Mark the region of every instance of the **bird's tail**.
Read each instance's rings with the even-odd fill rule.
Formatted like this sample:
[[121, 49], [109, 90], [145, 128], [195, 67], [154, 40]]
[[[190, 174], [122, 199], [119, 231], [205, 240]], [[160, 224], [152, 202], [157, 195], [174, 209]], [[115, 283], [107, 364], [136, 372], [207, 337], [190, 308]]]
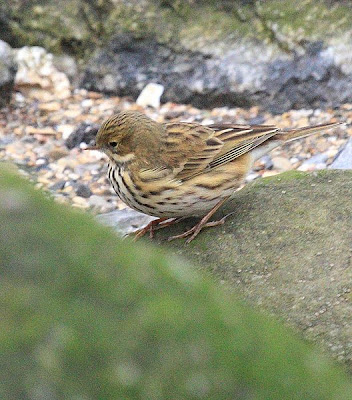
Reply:
[[344, 124], [339, 122], [337, 123], [330, 123], [313, 126], [305, 127], [285, 132], [280, 132], [273, 137], [287, 142], [288, 142], [309, 136], [316, 133], [339, 126], [343, 125]]

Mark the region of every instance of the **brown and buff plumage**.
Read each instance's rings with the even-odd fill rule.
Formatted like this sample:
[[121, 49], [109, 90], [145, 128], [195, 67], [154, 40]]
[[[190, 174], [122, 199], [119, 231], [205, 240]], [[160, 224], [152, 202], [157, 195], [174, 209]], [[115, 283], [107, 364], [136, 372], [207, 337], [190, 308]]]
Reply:
[[310, 135], [336, 126], [340, 123], [333, 123], [287, 131], [282, 131], [271, 125], [243, 125], [229, 124], [204, 126], [196, 123], [175, 122], [160, 124], [140, 113], [131, 111], [125, 111], [111, 117], [101, 126], [96, 138], [96, 145], [89, 148], [101, 150], [106, 153], [110, 160], [108, 172], [109, 179], [119, 197], [130, 207], [147, 214], [161, 218], [157, 222], [153, 222], [136, 235], [140, 236], [159, 222], [173, 218], [177, 219], [190, 216], [204, 216], [198, 225], [178, 237], [190, 236], [188, 242], [194, 238], [204, 226], [212, 226], [225, 221], [208, 222], [211, 216], [234, 192], [242, 184], [254, 161], [272, 149], [286, 142]]

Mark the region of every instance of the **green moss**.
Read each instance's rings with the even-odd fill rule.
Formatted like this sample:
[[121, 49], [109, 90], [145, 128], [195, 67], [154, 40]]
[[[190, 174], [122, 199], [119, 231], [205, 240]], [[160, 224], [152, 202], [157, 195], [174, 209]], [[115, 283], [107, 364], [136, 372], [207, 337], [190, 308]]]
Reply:
[[121, 241], [108, 229], [98, 226], [86, 215], [55, 204], [22, 180], [2, 168], [0, 175], [0, 315], [2, 327], [0, 333], [0, 397], [7, 400], [28, 399], [141, 399], [226, 399], [233, 398], [246, 400], [295, 399], [349, 399], [352, 387], [343, 372], [305, 343], [296, 339], [282, 326], [246, 306], [206, 278], [195, 273], [190, 265], [154, 246]]
[[263, 17], [268, 20], [277, 25], [278, 31], [285, 35], [287, 35], [297, 42], [304, 38], [314, 41], [338, 35], [351, 28], [350, 22], [352, 15], [352, 9], [346, 5], [338, 4], [334, 6], [330, 6], [323, 0], [305, 0], [300, 2], [299, 8], [296, 3], [288, 1], [270, 0], [263, 3], [261, 10]]

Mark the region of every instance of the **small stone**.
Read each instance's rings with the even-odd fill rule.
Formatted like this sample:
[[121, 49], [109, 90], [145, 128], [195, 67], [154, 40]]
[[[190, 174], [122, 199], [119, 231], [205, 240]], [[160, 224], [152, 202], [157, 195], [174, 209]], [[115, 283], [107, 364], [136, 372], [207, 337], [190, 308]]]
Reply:
[[59, 191], [64, 189], [66, 182], [67, 181], [61, 180], [55, 183], [50, 186], [49, 187], [50, 190], [55, 191]]
[[262, 175], [263, 179], [265, 177], [269, 177], [274, 176], [280, 173], [277, 171], [271, 170], [269, 171], [265, 171]]
[[58, 132], [62, 134], [62, 138], [65, 140], [70, 136], [75, 129], [75, 126], [67, 124], [61, 124], [63, 125], [58, 125], [57, 128]]
[[273, 168], [282, 171], [286, 171], [292, 169], [292, 166], [290, 162], [287, 158], [281, 156], [277, 156], [272, 158]]
[[260, 176], [258, 173], [252, 173], [248, 174], [246, 178], [246, 182], [250, 182], [256, 179]]
[[271, 158], [270, 155], [265, 155], [259, 160], [260, 162], [260, 163], [264, 168], [269, 170], [273, 168], [274, 166]]
[[72, 198], [73, 203], [75, 203], [72, 205], [82, 208], [88, 208], [89, 206], [88, 201], [83, 198], [79, 196], [76, 196]]
[[39, 110], [49, 112], [57, 111], [61, 109], [62, 106], [61, 105], [59, 102], [51, 102], [47, 103], [43, 103], [39, 105]]
[[83, 142], [87, 144], [88, 144], [95, 139], [97, 133], [99, 128], [99, 125], [95, 124], [91, 124], [83, 123], [66, 139], [65, 143], [68, 149], [71, 149], [75, 147], [79, 147], [79, 145]]
[[75, 181], [77, 181], [80, 177], [78, 174], [74, 173], [69, 173], [68, 177], [72, 180]]
[[79, 184], [76, 188], [75, 193], [76, 191], [76, 195], [85, 198], [89, 198], [92, 194], [91, 190], [90, 189], [87, 185], [83, 184]]
[[108, 208], [109, 206], [108, 202], [103, 198], [99, 196], [95, 195], [91, 195], [88, 201], [90, 206], [91, 206], [95, 208], [99, 208], [103, 209], [104, 208]]
[[136, 101], [136, 104], [143, 107], [150, 106], [154, 108], [159, 108], [160, 106], [160, 98], [164, 91], [164, 87], [162, 85], [155, 83], [148, 83], [144, 88], [138, 97]]
[[55, 161], [63, 157], [65, 157], [69, 154], [67, 150], [65, 148], [61, 147], [57, 147], [49, 151], [48, 155], [50, 159], [54, 160]]
[[93, 105], [94, 104], [92, 99], [85, 99], [81, 102], [81, 106], [85, 108], [88, 107], [92, 107]]
[[39, 166], [46, 165], [48, 162], [49, 161], [45, 158], [39, 158], [35, 161], [35, 165]]
[[91, 99], [101, 99], [103, 97], [101, 93], [91, 91], [89, 92], [88, 92], [87, 96]]
[[26, 134], [29, 135], [56, 135], [57, 133], [54, 129], [50, 127], [36, 128], [32, 126], [27, 126], [25, 130]]

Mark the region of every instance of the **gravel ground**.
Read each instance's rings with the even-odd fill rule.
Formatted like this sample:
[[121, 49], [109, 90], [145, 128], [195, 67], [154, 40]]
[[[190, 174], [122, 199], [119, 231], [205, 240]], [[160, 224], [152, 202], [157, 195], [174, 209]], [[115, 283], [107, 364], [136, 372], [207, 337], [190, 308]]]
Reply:
[[278, 116], [262, 112], [256, 106], [248, 110], [237, 108], [218, 108], [211, 110], [200, 110], [191, 106], [168, 103], [163, 105], [158, 109], [144, 108], [126, 98], [104, 97], [100, 93], [75, 90], [72, 95], [62, 100], [48, 101], [27, 97], [19, 92], [15, 93], [11, 105], [0, 111], [0, 160], [14, 162], [26, 174], [36, 182], [36, 186], [50, 192], [57, 201], [97, 213], [104, 213], [125, 207], [111, 189], [106, 177], [106, 156], [95, 151], [85, 152], [86, 143], [81, 143], [70, 150], [64, 142], [80, 127], [86, 128], [96, 127], [108, 117], [121, 110], [130, 109], [141, 111], [160, 122], [175, 120], [184, 121], [195, 121], [204, 123], [225, 122], [261, 124], [274, 124], [282, 128], [291, 128], [314, 124], [339, 121], [348, 124], [322, 135], [316, 135], [306, 139], [294, 142], [274, 151], [257, 162], [252, 172], [248, 177], [248, 181], [264, 176], [273, 175], [290, 169], [309, 170], [327, 168], [352, 134], [352, 129], [349, 125], [352, 120], [352, 104], [347, 104], [337, 110], [293, 110]]

